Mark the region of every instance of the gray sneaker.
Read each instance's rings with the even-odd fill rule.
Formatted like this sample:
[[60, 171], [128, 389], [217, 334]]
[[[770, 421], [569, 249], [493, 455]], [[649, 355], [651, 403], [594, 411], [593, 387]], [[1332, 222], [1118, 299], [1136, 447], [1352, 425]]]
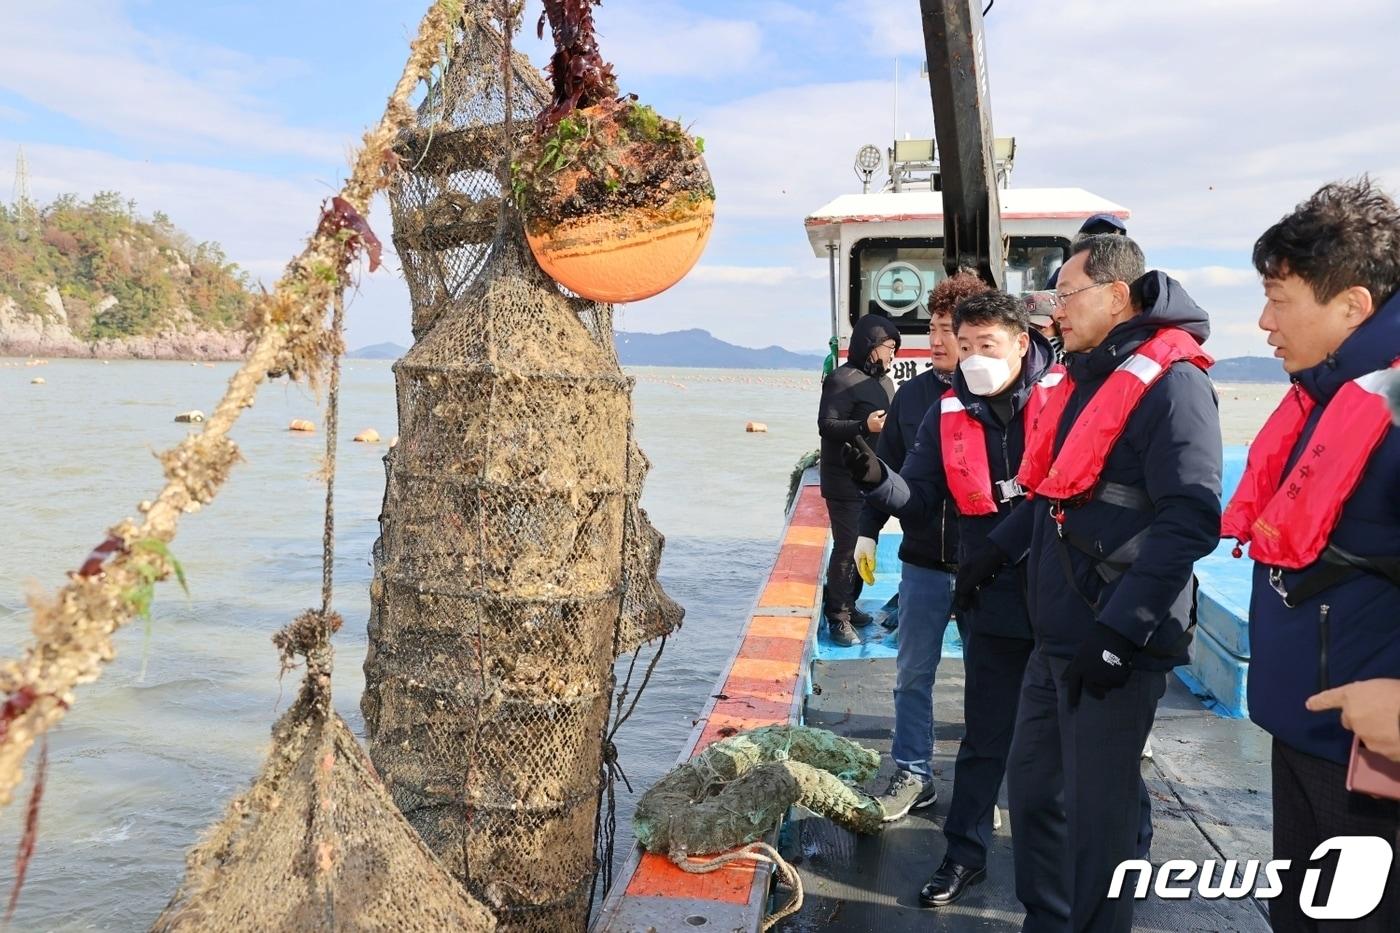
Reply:
[[846, 619], [828, 617], [827, 621], [830, 639], [835, 643], [844, 646], [854, 646], [861, 642], [860, 637], [850, 621]]
[[937, 791], [932, 781], [926, 781], [906, 770], [900, 769], [894, 773], [886, 790], [878, 798], [884, 811], [884, 822], [890, 822], [900, 820], [911, 811], [930, 806], [937, 802]]

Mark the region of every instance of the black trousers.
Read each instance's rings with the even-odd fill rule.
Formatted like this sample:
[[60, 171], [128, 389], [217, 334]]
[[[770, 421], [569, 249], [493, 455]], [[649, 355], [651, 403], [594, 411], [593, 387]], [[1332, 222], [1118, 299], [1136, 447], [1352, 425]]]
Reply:
[[825, 502], [828, 512], [832, 537], [832, 547], [828, 563], [823, 601], [827, 618], [841, 618], [850, 622], [850, 614], [862, 589], [862, 582], [856, 570], [853, 553], [858, 536], [858, 522], [864, 500], [827, 498]]
[[1029, 638], [1000, 637], [969, 631], [964, 641], [965, 694], [964, 699], [965, 733], [956, 758], [953, 795], [944, 829], [947, 845], [946, 856], [960, 864], [983, 869], [993, 830], [993, 811], [1005, 773], [1015, 727], [1023, 677], [1035, 643]]
[[1026, 909], [1024, 932], [1130, 933], [1135, 903], [1131, 897], [1106, 899], [1114, 870], [1124, 860], [1144, 857], [1150, 845], [1150, 801], [1141, 777], [1141, 753], [1165, 687], [1165, 673], [1134, 670], [1125, 686], [1107, 692], [1101, 701], [1085, 690], [1077, 707], [1070, 707], [1062, 679], [1068, 660], [1046, 656], [1038, 645], [1027, 663], [1007, 771], [1017, 895]]
[[1313, 851], [1326, 840], [1339, 836], [1376, 836], [1386, 841], [1394, 850], [1400, 830], [1400, 803], [1348, 792], [1345, 788], [1346, 767], [1329, 760], [1313, 757], [1275, 740], [1272, 755], [1274, 858], [1290, 860], [1292, 868], [1282, 874], [1283, 892], [1268, 902], [1272, 926], [1278, 933], [1330, 933], [1334, 931], [1400, 931], [1400, 867], [1392, 862], [1382, 901], [1372, 913], [1359, 920], [1320, 920], [1306, 916], [1299, 905], [1307, 869], [1320, 869], [1319, 880], [1310, 902], [1317, 905], [1328, 905], [1334, 875], [1347, 869], [1332, 857], [1309, 862]]

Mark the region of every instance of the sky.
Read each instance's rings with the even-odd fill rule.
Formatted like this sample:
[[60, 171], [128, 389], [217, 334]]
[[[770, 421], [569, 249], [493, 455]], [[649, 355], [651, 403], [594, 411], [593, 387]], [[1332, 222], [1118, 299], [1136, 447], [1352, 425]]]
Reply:
[[[1255, 324], [1263, 295], [1248, 255], [1257, 235], [1320, 185], [1368, 171], [1392, 192], [1400, 192], [1399, 5], [1391, 0], [1133, 0], [996, 0], [985, 21], [994, 131], [1018, 137], [1015, 186], [1077, 186], [1131, 208], [1129, 227], [1153, 266], [1171, 271], [1212, 316], [1216, 357], [1269, 353]], [[136, 200], [142, 214], [162, 211], [197, 240], [217, 240], [250, 275], [270, 285], [316, 223], [320, 203], [337, 190], [354, 143], [378, 118], [427, 0], [45, 0], [0, 2], [0, 199], [10, 197], [15, 151], [23, 145], [35, 199], [113, 189]], [[732, 343], [816, 352], [824, 346], [829, 320], [826, 266], [807, 245], [802, 218], [839, 195], [860, 190], [851, 163], [860, 145], [933, 134], [928, 89], [918, 74], [923, 52], [917, 0], [607, 0], [595, 13], [603, 53], [615, 66], [621, 87], [702, 135], [718, 194], [715, 230], [706, 254], [686, 280], [654, 299], [618, 308], [618, 329], [652, 333], [700, 327]], [[395, 257], [378, 272], [364, 272], [348, 313], [348, 344], [411, 343], [409, 298]], [[547, 53], [533, 33], [540, 0], [527, 0], [520, 46], [541, 66]], [[387, 246], [390, 220], [382, 201], [369, 219]]]

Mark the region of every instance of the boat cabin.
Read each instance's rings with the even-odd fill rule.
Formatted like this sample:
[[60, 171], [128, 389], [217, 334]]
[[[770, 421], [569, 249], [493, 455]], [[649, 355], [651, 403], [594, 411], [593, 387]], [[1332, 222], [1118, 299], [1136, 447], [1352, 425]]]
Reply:
[[[903, 342], [891, 375], [898, 384], [929, 367], [927, 295], [946, 275], [943, 246], [944, 224], [939, 173], [932, 140], [903, 140], [889, 151], [890, 175], [881, 191], [870, 191], [868, 180], [879, 160], [879, 151], [867, 146], [857, 158], [857, 174], [867, 179], [864, 192], [842, 195], [808, 215], [803, 223], [815, 256], [828, 259], [831, 295], [831, 333], [837, 340], [837, 357], [844, 361], [853, 324], [862, 315], [878, 312], [897, 323]], [[997, 172], [1003, 235], [1007, 241], [1004, 283], [1011, 295], [1048, 288], [1050, 277], [1068, 257], [1072, 240], [1086, 218], [1106, 212], [1125, 220], [1131, 215], [1127, 208], [1080, 188], [1009, 188], [1015, 139], [998, 140]]]

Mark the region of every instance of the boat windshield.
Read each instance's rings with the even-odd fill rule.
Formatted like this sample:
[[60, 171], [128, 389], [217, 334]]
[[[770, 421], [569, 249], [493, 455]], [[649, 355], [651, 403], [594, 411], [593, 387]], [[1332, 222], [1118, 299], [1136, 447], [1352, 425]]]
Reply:
[[1058, 237], [1012, 237], [1006, 257], [1005, 290], [1012, 295], [1048, 289], [1050, 276], [1066, 261], [1070, 245], [1068, 240]]
[[[850, 323], [868, 313], [881, 314], [896, 322], [902, 332], [915, 333], [926, 329], [929, 316], [926, 305], [927, 295], [947, 274], [943, 264], [942, 238], [873, 238], [859, 241], [852, 249], [851, 268]], [[1012, 295], [1046, 289], [1049, 278], [1067, 258], [1071, 242], [1063, 237], [1041, 236], [1013, 236], [1009, 240], [1006, 256], [1005, 290]]]
[[925, 303], [928, 294], [944, 277], [942, 240], [919, 238], [866, 239], [855, 245], [852, 257], [852, 321], [868, 313], [881, 314], [900, 324], [915, 325], [912, 329], [927, 328], [928, 314]]

